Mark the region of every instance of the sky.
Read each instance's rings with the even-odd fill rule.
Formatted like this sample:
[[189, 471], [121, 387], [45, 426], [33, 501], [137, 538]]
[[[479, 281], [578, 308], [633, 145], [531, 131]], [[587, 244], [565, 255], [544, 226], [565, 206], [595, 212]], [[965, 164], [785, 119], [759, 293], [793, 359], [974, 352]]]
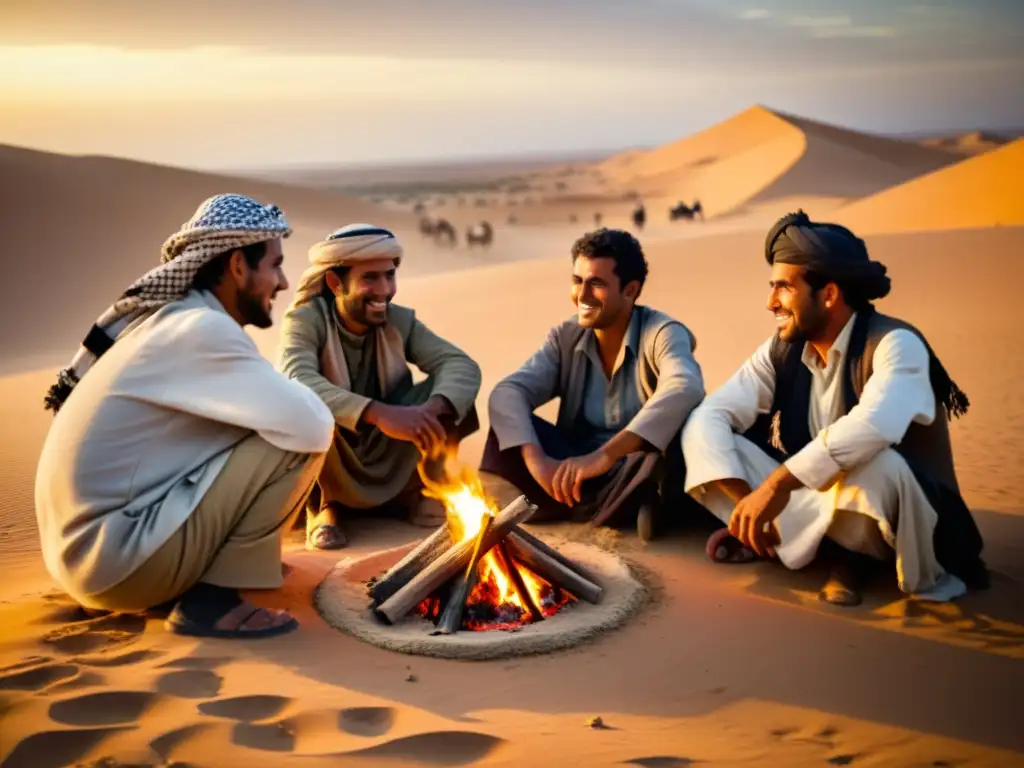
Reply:
[[974, 128], [1024, 128], [1024, 2], [1017, 0], [287, 0], [0, 0], [0, 143], [78, 154], [106, 154], [190, 167], [230, 169], [307, 165], [348, 165], [607, 150], [660, 144], [696, 132], [755, 104], [856, 129], [887, 133]]

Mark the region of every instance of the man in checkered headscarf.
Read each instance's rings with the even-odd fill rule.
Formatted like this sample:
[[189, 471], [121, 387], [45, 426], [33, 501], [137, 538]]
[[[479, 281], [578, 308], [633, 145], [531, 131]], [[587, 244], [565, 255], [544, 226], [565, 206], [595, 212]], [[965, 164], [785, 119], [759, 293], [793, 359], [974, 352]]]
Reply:
[[56, 413], [39, 461], [34, 494], [44, 560], [53, 578], [84, 607], [130, 612], [176, 601], [167, 623], [172, 631], [196, 636], [251, 637], [279, 634], [297, 626], [286, 612], [264, 610], [242, 600], [238, 590], [281, 585], [280, 536], [304, 505], [331, 441], [335, 419], [310, 389], [281, 375], [259, 352], [244, 326], [270, 327], [273, 298], [289, 286], [282, 269], [282, 241], [291, 231], [280, 209], [237, 194], [210, 197], [162, 248], [162, 264], [132, 284], [96, 322], [69, 368], [63, 370], [46, 403]]
[[57, 383], [50, 390], [45, 400], [46, 408], [56, 413], [79, 380], [130, 324], [172, 301], [183, 298], [193, 283], [197, 274], [216, 257], [232, 251], [290, 235], [292, 231], [277, 205], [262, 205], [250, 198], [236, 194], [224, 194], [209, 198], [201, 204], [191, 219], [166, 240], [162, 248], [161, 264], [148, 272], [126, 289], [119, 299], [100, 316], [86, 337], [69, 367], [60, 372]]

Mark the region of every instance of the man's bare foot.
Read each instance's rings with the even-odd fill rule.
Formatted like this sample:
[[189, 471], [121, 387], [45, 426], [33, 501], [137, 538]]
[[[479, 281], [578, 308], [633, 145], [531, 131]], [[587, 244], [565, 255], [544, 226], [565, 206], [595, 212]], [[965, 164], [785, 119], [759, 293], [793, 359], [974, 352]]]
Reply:
[[819, 593], [819, 599], [830, 604], [848, 607], [859, 605], [862, 601], [862, 596], [860, 579], [854, 570], [848, 565], [844, 563], [838, 563], [833, 566], [826, 583], [822, 587]]
[[338, 525], [338, 510], [336, 504], [329, 502], [321, 508], [317, 515], [310, 517], [307, 510], [306, 537], [306, 550], [332, 550], [344, 547], [347, 543], [347, 539]]
[[714, 532], [709, 538], [706, 545], [706, 553], [710, 559], [717, 563], [724, 564], [739, 564], [751, 562], [756, 559], [756, 554], [729, 533], [728, 528], [721, 528]]
[[259, 638], [275, 636], [294, 630], [299, 624], [287, 611], [262, 608], [242, 599], [237, 590], [203, 583], [199, 583], [187, 591], [178, 602], [167, 618], [165, 624], [169, 630], [177, 634], [200, 637], [233, 638]]

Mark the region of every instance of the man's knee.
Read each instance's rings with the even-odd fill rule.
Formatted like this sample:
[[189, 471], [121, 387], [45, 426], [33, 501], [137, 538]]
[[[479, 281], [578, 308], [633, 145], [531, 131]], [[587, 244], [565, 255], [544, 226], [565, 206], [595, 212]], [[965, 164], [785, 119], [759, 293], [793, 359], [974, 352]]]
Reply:
[[882, 489], [897, 489], [908, 480], [914, 480], [913, 473], [906, 461], [897, 451], [891, 448], [885, 448], [862, 465], [847, 474], [847, 482], [851, 484]]

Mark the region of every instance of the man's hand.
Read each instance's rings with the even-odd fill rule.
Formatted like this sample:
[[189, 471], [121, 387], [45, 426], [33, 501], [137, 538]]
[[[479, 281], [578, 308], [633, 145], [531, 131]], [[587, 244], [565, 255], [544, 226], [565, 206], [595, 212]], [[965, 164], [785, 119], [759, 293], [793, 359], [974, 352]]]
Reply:
[[774, 527], [769, 525], [783, 510], [790, 497], [790, 490], [770, 488], [765, 482], [738, 502], [730, 518], [729, 525], [729, 532], [759, 556], [764, 557], [779, 544], [778, 535]]
[[571, 506], [581, 501], [582, 484], [585, 480], [601, 476], [609, 471], [615, 463], [613, 459], [601, 449], [583, 456], [567, 459], [559, 464], [552, 481], [552, 496], [556, 501]]
[[521, 447], [524, 463], [530, 474], [549, 496], [554, 498], [552, 482], [559, 465], [558, 461], [546, 455], [542, 449], [536, 444], [528, 444]]
[[376, 427], [386, 435], [394, 439], [414, 443], [425, 455], [430, 455], [433, 449], [444, 446], [447, 438], [446, 433], [437, 416], [426, 406], [398, 406], [374, 402], [367, 407], [363, 414], [363, 420]]

